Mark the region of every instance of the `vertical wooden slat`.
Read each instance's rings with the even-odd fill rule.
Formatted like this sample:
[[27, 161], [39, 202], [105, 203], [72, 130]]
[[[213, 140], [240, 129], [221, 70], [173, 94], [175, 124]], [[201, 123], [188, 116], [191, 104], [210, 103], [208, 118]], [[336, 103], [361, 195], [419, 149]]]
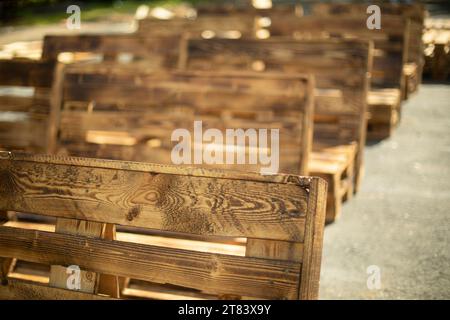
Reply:
[[321, 263], [323, 236], [325, 217], [327, 189], [327, 183], [322, 179], [315, 179], [311, 181], [310, 190], [310, 195], [308, 203], [308, 209], [305, 230], [305, 236], [302, 267], [299, 288], [299, 299], [304, 300], [309, 300], [318, 299], [319, 293], [319, 286]]
[[[95, 222], [76, 220], [72, 219], [58, 218], [56, 224], [56, 232], [60, 233], [77, 235], [96, 238], [103, 238], [111, 240], [115, 240], [115, 225]], [[117, 277], [109, 275], [102, 275], [87, 271], [81, 270], [81, 287], [80, 291], [87, 293], [102, 293], [117, 298], [119, 297], [118, 281]], [[50, 279], [50, 286], [54, 287], [67, 289], [67, 280], [68, 276], [66, 267], [62, 266], [51, 266]]]
[[54, 154], [56, 150], [57, 137], [59, 128], [60, 115], [60, 111], [62, 100], [62, 89], [64, 77], [65, 68], [63, 64], [59, 63], [55, 66], [54, 75], [54, 79], [51, 90], [50, 105], [50, 111], [48, 127], [47, 132], [47, 139], [46, 148], [47, 154]]

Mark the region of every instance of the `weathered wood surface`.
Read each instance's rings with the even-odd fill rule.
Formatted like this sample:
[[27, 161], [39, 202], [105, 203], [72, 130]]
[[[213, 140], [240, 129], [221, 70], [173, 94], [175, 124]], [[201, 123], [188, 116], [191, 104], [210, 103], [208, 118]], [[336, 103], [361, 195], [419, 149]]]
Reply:
[[[83, 34], [79, 35], [45, 35], [42, 54], [42, 59], [46, 61], [50, 61], [58, 59], [59, 54], [67, 52], [70, 53], [94, 53], [103, 55], [103, 61], [112, 61], [116, 59], [121, 55], [131, 55], [131, 60], [137, 63], [140, 69], [156, 69], [161, 68], [174, 67], [178, 59], [180, 36], [166, 37], [156, 37], [144, 36], [140, 37], [135, 34], [112, 34], [108, 35], [102, 34]], [[143, 60], [146, 63], [138, 63]]]
[[[312, 5], [312, 13], [315, 15], [327, 16], [338, 15], [358, 15], [367, 14], [367, 9], [370, 4], [344, 3], [317, 3]], [[382, 15], [394, 15], [406, 17], [418, 22], [423, 23], [425, 16], [425, 8], [424, 4], [418, 3], [413, 3], [409, 4], [403, 3], [379, 3], [373, 3], [380, 7]]]
[[300, 5], [286, 4], [278, 4], [269, 8], [258, 8], [250, 4], [250, 3], [242, 5], [238, 4], [229, 4], [226, 3], [222, 4], [200, 4], [195, 7], [198, 16], [209, 15], [227, 15], [242, 14], [246, 14], [254, 16], [269, 16], [272, 14], [295, 14], [300, 15], [303, 9]]
[[358, 16], [333, 16], [325, 18], [318, 16], [307, 16], [300, 18], [292, 17], [288, 16], [282, 19], [276, 19], [272, 21], [269, 29], [271, 36], [286, 36], [301, 39], [305, 39], [317, 37], [328, 38], [352, 38], [361, 39], [367, 41], [372, 40], [374, 44], [373, 68], [371, 82], [373, 86], [390, 87], [403, 88], [403, 66], [407, 60], [407, 56], [409, 20], [402, 19], [395, 16], [383, 15], [383, 28], [379, 30], [371, 30], [366, 27], [367, 14]]
[[317, 87], [321, 89], [315, 91], [316, 101], [314, 132], [314, 142], [322, 140], [335, 140], [345, 145], [354, 141], [358, 143], [358, 151], [356, 157], [356, 180], [363, 162], [362, 156], [365, 143], [367, 95], [368, 87], [368, 75], [371, 65], [371, 43], [356, 41], [324, 40], [295, 40], [279, 39], [257, 40], [242, 39], [237, 40], [221, 39], [202, 40], [198, 39], [189, 39], [186, 45], [188, 54], [182, 56], [187, 58], [180, 61], [180, 67], [184, 69], [197, 70], [248, 70], [264, 72], [281, 71], [287, 73], [306, 72], [314, 74]]
[[250, 36], [254, 35], [255, 25], [256, 21], [254, 16], [242, 12], [231, 15], [213, 14], [202, 16], [192, 19], [177, 18], [166, 20], [153, 19], [151, 18], [140, 20], [137, 34], [144, 36], [154, 36], [158, 37], [163, 36], [185, 35], [196, 36], [212, 37], [216, 36], [222, 38], [233, 38], [245, 36]]
[[[303, 237], [302, 227], [305, 221], [307, 192], [304, 188], [295, 185], [282, 183], [272, 185], [268, 190], [266, 184], [256, 181], [220, 178], [211, 179], [207, 177], [181, 175], [190, 170], [177, 167], [167, 166], [148, 165], [152, 174], [131, 170], [132, 163], [123, 162], [111, 163], [129, 170], [120, 170], [108, 167], [108, 161], [73, 158], [66, 164], [38, 164], [33, 159], [51, 161], [51, 157], [22, 158], [19, 154], [17, 160], [1, 160], [2, 182], [0, 209], [33, 213], [61, 217], [197, 234], [202, 235], [243, 236], [284, 240], [302, 241]], [[168, 168], [181, 173], [177, 175], [160, 172], [159, 168]], [[247, 210], [254, 207], [259, 209], [251, 212], [251, 218], [247, 214]], [[228, 195], [233, 201], [223, 201]], [[81, 167], [73, 167], [72, 162], [77, 163]], [[95, 167], [102, 163], [105, 167]]]
[[[41, 232], [14, 228], [0, 227], [0, 242], [1, 254], [39, 263], [65, 265], [76, 265], [89, 270], [160, 283], [167, 283], [199, 289], [208, 292], [218, 293], [241, 294], [254, 296], [295, 299], [297, 293], [300, 267], [298, 263], [210, 254], [111, 241], [102, 240], [84, 237]], [[85, 250], [86, 245], [90, 247], [89, 251]]]
[[[398, 4], [378, 3], [383, 17], [387, 16], [410, 19], [407, 41], [408, 39], [406, 62], [415, 64], [416, 68], [417, 76], [409, 76], [409, 87], [405, 94], [404, 99], [410, 93], [414, 92], [417, 88], [421, 81], [424, 62], [423, 53], [423, 47], [421, 39], [422, 35], [425, 16], [426, 12], [423, 4], [416, 3], [412, 4]], [[312, 10], [313, 14], [326, 18], [332, 16], [368, 16], [367, 11], [368, 4], [351, 4], [321, 3], [313, 5]], [[411, 78], [419, 83], [411, 85]]]
[[[311, 147], [312, 131], [311, 125], [313, 105], [312, 80], [308, 76], [298, 75], [288, 76], [277, 74], [256, 75], [252, 73], [225, 72], [220, 73], [202, 72], [180, 72], [172, 71], [134, 74], [124, 69], [92, 72], [76, 68], [67, 74], [64, 82], [60, 115], [58, 123], [59, 132], [58, 147], [60, 153], [65, 154], [115, 159], [144, 161], [171, 164], [171, 150], [177, 142], [171, 140], [172, 131], [179, 128], [186, 128], [192, 135], [194, 120], [201, 120], [204, 129], [213, 128], [221, 130], [224, 134], [226, 129], [279, 129], [280, 137], [279, 149], [281, 154], [279, 172], [306, 174], [309, 151]], [[243, 170], [258, 171], [262, 164], [227, 164], [223, 165], [217, 164], [213, 166]]]
[[50, 287], [45, 285], [12, 279], [10, 279], [7, 285], [0, 285], [0, 298], [6, 300], [110, 300], [111, 298], [106, 296], [96, 295], [80, 292]]
[[49, 123], [50, 105], [49, 101], [51, 92], [55, 63], [51, 62], [37, 61], [25, 59], [13, 59], [11, 60], [0, 60], [0, 86], [2, 86], [0, 94], [0, 149], [15, 150], [25, 150], [31, 152], [45, 152], [46, 148], [46, 144], [47, 128]]
[[[257, 255], [258, 258], [210, 253], [98, 238], [82, 235], [78, 232], [60, 233], [67, 224], [62, 225], [53, 232], [6, 226], [0, 226], [0, 256], [49, 265], [78, 265], [84, 270], [160, 283], [166, 283], [201, 290], [205, 293], [267, 298], [317, 298], [320, 263], [326, 184], [321, 179], [284, 175], [263, 176], [256, 174], [115, 161], [20, 154], [2, 153], [0, 163], [1, 187], [0, 208], [107, 223], [131, 225], [155, 229], [176, 231], [202, 235], [245, 236], [251, 237], [249, 255]], [[158, 217], [158, 211], [169, 211], [174, 203], [176, 208], [169, 221]], [[294, 251], [280, 252], [286, 245], [274, 240], [301, 242], [292, 247]], [[259, 246], [270, 238], [274, 247], [266, 250]], [[15, 298], [17, 293], [7, 287], [6, 293]], [[77, 230], [92, 230], [77, 223]], [[184, 180], [188, 189], [182, 192]], [[125, 215], [123, 220], [117, 213]], [[164, 187], [160, 184], [165, 179]]]

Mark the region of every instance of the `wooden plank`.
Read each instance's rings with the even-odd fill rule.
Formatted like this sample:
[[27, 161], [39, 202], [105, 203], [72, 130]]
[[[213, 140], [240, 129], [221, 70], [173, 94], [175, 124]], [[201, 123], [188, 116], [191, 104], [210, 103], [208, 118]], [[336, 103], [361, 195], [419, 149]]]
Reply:
[[[104, 224], [101, 223], [61, 218], [56, 219], [56, 232], [63, 234], [67, 234], [78, 235], [88, 237], [101, 238], [104, 228]], [[51, 287], [69, 289], [67, 281], [70, 275], [67, 271], [67, 266], [53, 265], [52, 264], [50, 274], [50, 279], [49, 283]], [[93, 294], [97, 292], [98, 280], [99, 275], [93, 272], [82, 270], [80, 270], [80, 286], [79, 291]]]
[[0, 286], [0, 298], [10, 300], [92, 300], [90, 299], [99, 300], [107, 300], [112, 299], [109, 297], [89, 294], [77, 291], [73, 291], [57, 288], [53, 288], [43, 285], [11, 279], [7, 286]]
[[24, 59], [13, 59], [11, 60], [0, 60], [0, 83], [5, 86], [44, 87], [50, 87], [52, 83], [54, 63], [50, 61], [40, 61]]
[[[356, 15], [367, 14], [367, 10], [368, 4], [348, 3], [316, 3], [312, 5], [312, 13], [315, 15], [329, 16], [336, 15]], [[424, 4], [420, 3], [375, 3], [380, 7], [382, 14], [404, 16], [412, 19], [416, 21], [423, 22], [425, 15], [425, 8]]]
[[[117, 232], [117, 239], [118, 241], [135, 243], [163, 247], [173, 248], [186, 250], [221, 254], [230, 255], [245, 256], [246, 247], [245, 246], [246, 242], [245, 238], [240, 239], [243, 241], [229, 241], [226, 243], [219, 243], [216, 239], [206, 238], [210, 241], [202, 241], [198, 239], [186, 239], [186, 235], [183, 234], [183, 238], [178, 238], [170, 237], [170, 234], [154, 233], [149, 234], [133, 233], [129, 230], [126, 232]], [[3, 224], [5, 226], [33, 230], [51, 232], [55, 232], [55, 226], [50, 224], [25, 222], [23, 221], [9, 221]], [[211, 241], [216, 240], [216, 242]]]
[[67, 273], [67, 267], [59, 265], [51, 265], [49, 287], [63, 289], [67, 290], [80, 292], [94, 294], [96, 290], [98, 280], [98, 276], [95, 272], [80, 270], [80, 288], [72, 290], [73, 289], [69, 288], [67, 283], [70, 273]]
[[[212, 39], [208, 40], [190, 39], [186, 44], [188, 53], [186, 60], [180, 62], [180, 67], [185, 69], [222, 70], [254, 70], [254, 63], [258, 62], [264, 67], [257, 71], [269, 72], [279, 71], [286, 73], [305, 72], [314, 73], [316, 85], [320, 89], [315, 91], [315, 95], [318, 99], [315, 104], [314, 125], [314, 143], [323, 139], [337, 138], [344, 143], [355, 141], [359, 144], [355, 164], [355, 182], [359, 181], [363, 160], [367, 121], [366, 117], [368, 88], [372, 62], [372, 44], [365, 41], [319, 40], [269, 39], [265, 40], [245, 39], [234, 40], [224, 39]], [[331, 104], [329, 100], [336, 103]]]
[[[285, 183], [274, 183], [270, 184], [252, 181], [252, 177], [269, 181], [277, 180], [277, 175], [263, 177], [255, 174], [239, 173], [218, 173], [224, 177], [208, 178], [217, 171], [200, 169], [185, 169], [179, 166], [167, 166], [103, 160], [41, 156], [29, 156], [18, 154], [4, 155], [16, 160], [0, 159], [0, 179], [2, 188], [0, 190], [0, 209], [34, 213], [53, 216], [118, 224], [203, 235], [220, 235], [234, 237], [244, 236], [280, 240], [302, 241], [308, 191], [297, 183], [309, 185], [309, 181], [290, 176], [278, 176]], [[203, 176], [193, 176], [185, 175], [194, 172], [199, 172]], [[234, 175], [248, 178], [250, 180], [238, 180]], [[234, 201], [223, 201], [228, 197]]]
[[[291, 157], [281, 156], [281, 169], [290, 168], [292, 173], [307, 174], [306, 165], [311, 142], [311, 132], [310, 125], [313, 105], [311, 77], [297, 74], [290, 76], [275, 74], [256, 75], [250, 72], [164, 72], [132, 74], [123, 70], [110, 70], [106, 73], [98, 72], [82, 71], [78, 69], [69, 71], [65, 80], [64, 99], [71, 106], [61, 112], [59, 149], [72, 155], [80, 155], [84, 153], [94, 157], [164, 163], [171, 163], [170, 151], [175, 144], [170, 138], [173, 131], [178, 128], [184, 128], [192, 132], [194, 120], [202, 120], [205, 126], [222, 130], [234, 128], [239, 129], [255, 128], [280, 129], [280, 150], [290, 150]], [[227, 169], [256, 171], [261, 166], [234, 166], [226, 165]], [[148, 141], [158, 139], [161, 148], [151, 148]], [[106, 144], [115, 146], [106, 148]], [[93, 146], [93, 143], [103, 146]]]
[[[197, 289], [212, 293], [232, 294], [276, 298], [295, 298], [298, 294], [299, 268], [298, 263], [193, 252], [168, 248], [164, 248], [63, 234], [27, 230], [0, 226], [0, 254], [7, 257], [13, 256], [28, 261], [48, 264], [65, 265], [75, 264], [88, 270], [160, 283], [168, 283]], [[315, 273], [317, 265], [312, 265]], [[312, 251], [321, 249], [315, 246]], [[303, 293], [303, 297], [312, 296]], [[87, 246], [91, 250], [84, 250]]]
[[253, 34], [254, 26], [254, 17], [244, 13], [236, 13], [229, 16], [224, 16], [220, 14], [200, 16], [195, 19], [174, 18], [169, 20], [149, 19], [144, 19], [139, 21], [138, 34], [142, 36], [151, 36], [155, 37], [180, 35], [181, 34], [196, 36], [207, 36], [230, 37], [236, 37], [249, 36]]
[[309, 209], [309, 214], [307, 218], [306, 231], [304, 246], [303, 259], [301, 273], [301, 278], [299, 288], [299, 299], [318, 299], [319, 293], [319, 285], [321, 262], [322, 255], [321, 250], [323, 243], [323, 235], [325, 219], [325, 196], [327, 192], [327, 186], [325, 180], [319, 179], [313, 182], [311, 194], [320, 201], [316, 202], [310, 202]]
[[147, 64], [147, 67], [152, 66], [157, 68], [175, 66], [178, 55], [178, 44], [180, 40], [180, 36], [168, 37], [140, 37], [133, 34], [112, 34], [108, 35], [102, 34], [81, 34], [77, 35], [45, 35], [42, 55], [42, 59], [47, 61], [53, 61], [57, 59], [59, 54], [65, 52], [86, 52], [103, 54], [107, 55], [118, 55], [122, 53], [128, 53], [133, 55], [133, 59], [141, 58], [153, 60], [153, 64]]
[[279, 241], [260, 239], [248, 238], [246, 246], [246, 257], [280, 260], [292, 261], [301, 262], [302, 258], [303, 250], [303, 244], [294, 242]]

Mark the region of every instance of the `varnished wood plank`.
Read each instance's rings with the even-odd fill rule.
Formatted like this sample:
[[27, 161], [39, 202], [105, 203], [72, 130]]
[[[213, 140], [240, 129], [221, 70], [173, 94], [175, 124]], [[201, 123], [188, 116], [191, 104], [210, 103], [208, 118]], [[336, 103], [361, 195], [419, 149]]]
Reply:
[[0, 83], [5, 86], [44, 87], [50, 87], [53, 79], [53, 73], [54, 63], [50, 61], [40, 61], [24, 59], [14, 59], [10, 60], [0, 60]]
[[[61, 218], [57, 218], [55, 229], [57, 233], [66, 234], [78, 235], [87, 237], [100, 238], [104, 230], [104, 224], [102, 223], [79, 220]], [[67, 271], [67, 266], [51, 265], [49, 285], [52, 287], [67, 289], [72, 289], [68, 287], [67, 280], [70, 275]], [[93, 272], [82, 270], [80, 270], [80, 291], [93, 294], [96, 293], [99, 275]]]
[[73, 291], [57, 288], [53, 288], [44, 285], [10, 279], [8, 286], [0, 286], [0, 296], [2, 299], [13, 300], [92, 300], [90, 299], [99, 300], [112, 299], [108, 297], [90, 294], [77, 291]]
[[[21, 156], [24, 161], [16, 160], [0, 160], [0, 177], [1, 183], [0, 196], [0, 209], [28, 212], [65, 218], [71, 218], [203, 235], [220, 235], [234, 237], [244, 236], [282, 240], [302, 241], [308, 197], [308, 192], [302, 187], [288, 182], [303, 182], [296, 177], [279, 175], [285, 183], [273, 183], [267, 184], [254, 181], [250, 181], [252, 176], [262, 180], [260, 175], [244, 174], [249, 180], [241, 180], [233, 179], [233, 175], [241, 173], [223, 174], [223, 178], [206, 176], [220, 171], [197, 169], [184, 169], [178, 166], [162, 166], [125, 162], [89, 159], [42, 156]], [[203, 177], [183, 175], [196, 171], [202, 173]], [[146, 167], [151, 172], [135, 171]], [[276, 175], [263, 178], [269, 180], [276, 179]], [[12, 154], [13, 158], [20, 158], [20, 154]], [[68, 164], [58, 164], [58, 159]], [[80, 166], [70, 166], [71, 162]], [[173, 172], [165, 175], [163, 171]]]
[[321, 264], [322, 255], [321, 250], [323, 243], [323, 235], [326, 212], [325, 201], [327, 186], [326, 182], [322, 179], [314, 180], [311, 190], [312, 195], [320, 201], [314, 202], [310, 201], [309, 210], [310, 210], [307, 219], [301, 274], [301, 278], [299, 286], [299, 299], [318, 299], [319, 295], [319, 284]]
[[261, 71], [266, 72], [281, 71], [287, 74], [297, 72], [309, 72], [314, 74], [317, 88], [315, 92], [314, 128], [314, 143], [323, 139], [340, 139], [344, 143], [357, 142], [358, 148], [355, 163], [356, 172], [354, 182], [358, 181], [363, 161], [364, 150], [367, 126], [366, 112], [367, 108], [367, 94], [369, 86], [369, 75], [372, 70], [372, 44], [364, 41], [331, 39], [321, 40], [310, 40], [280, 39], [272, 38], [267, 40], [247, 39], [232, 40], [228, 39], [213, 39], [207, 40], [191, 39], [186, 43], [188, 54], [185, 61], [180, 61], [180, 67], [187, 69], [220, 70], [253, 70], [256, 62], [260, 63], [263, 67]]
[[248, 257], [292, 261], [301, 262], [302, 258], [303, 250], [303, 244], [294, 242], [278, 241], [261, 239], [247, 238], [246, 251], [245, 255]]
[[50, 271], [49, 287], [87, 293], [93, 294], [96, 292], [96, 288], [98, 279], [98, 275], [94, 272], [82, 270], [80, 270], [80, 288], [72, 290], [72, 289], [68, 287], [68, 277], [72, 275], [67, 272], [67, 267], [59, 265], [52, 265]]
[[[211, 293], [232, 294], [276, 298], [294, 298], [298, 295], [299, 263], [202, 253], [166, 248], [161, 248], [143, 245], [53, 233], [34, 231], [1, 226], [0, 231], [0, 254], [6, 256], [15, 256], [21, 259], [40, 263], [64, 265], [74, 264], [89, 270], [160, 283], [168, 283], [202, 290]], [[314, 264], [314, 272], [319, 272]], [[89, 251], [85, 250], [88, 245]]]
[[[168, 235], [164, 236], [159, 232], [158, 235], [150, 234], [143, 234], [128, 232], [117, 232], [117, 240], [124, 242], [129, 242], [164, 247], [188, 250], [193, 251], [206, 252], [230, 255], [245, 256], [246, 247], [245, 246], [245, 240], [243, 237], [240, 242], [236, 241], [229, 243], [224, 243], [186, 239], [186, 237], [183, 233], [183, 238], [177, 238], [169, 237]], [[34, 223], [19, 221], [9, 221], [4, 224], [5, 226], [32, 230], [51, 232], [55, 232], [55, 226], [53, 225], [41, 223]]]

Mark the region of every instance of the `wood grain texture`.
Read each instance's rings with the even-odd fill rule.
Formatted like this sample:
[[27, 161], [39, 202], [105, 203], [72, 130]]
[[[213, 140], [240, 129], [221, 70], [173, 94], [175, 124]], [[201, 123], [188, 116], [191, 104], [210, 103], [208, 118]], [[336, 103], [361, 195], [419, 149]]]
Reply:
[[84, 293], [83, 292], [73, 291], [57, 288], [53, 288], [43, 285], [23, 281], [17, 280], [9, 280], [8, 286], [0, 286], [0, 298], [8, 300], [109, 300], [109, 297]]
[[50, 112], [49, 102], [50, 96], [50, 89], [52, 85], [54, 64], [53, 62], [39, 61], [24, 59], [13, 59], [9, 60], [0, 60], [0, 86], [4, 86], [0, 95], [0, 148], [10, 150], [20, 150], [43, 153], [46, 145], [45, 132], [49, 121], [48, 117]]
[[321, 179], [319, 179], [315, 181], [314, 180], [311, 192], [319, 201], [315, 202], [310, 202], [309, 213], [307, 219], [301, 275], [301, 278], [299, 288], [299, 299], [318, 299], [319, 295], [319, 286], [321, 263], [322, 256], [321, 251], [323, 244], [323, 235], [326, 212], [325, 201], [327, 190], [327, 185], [325, 181]]
[[259, 63], [263, 68], [257, 71], [270, 72], [281, 71], [286, 74], [300, 72], [314, 74], [316, 86], [315, 95], [314, 128], [314, 144], [323, 140], [335, 140], [343, 144], [357, 142], [358, 148], [355, 160], [355, 181], [358, 181], [362, 167], [367, 125], [366, 113], [367, 109], [367, 97], [369, 86], [369, 76], [372, 69], [372, 44], [364, 41], [351, 40], [307, 40], [275, 39], [264, 40], [246, 39], [233, 40], [225, 39], [212, 39], [208, 40], [190, 39], [186, 43], [188, 55], [184, 61], [180, 61], [180, 68], [196, 70], [255, 70], [255, 63]]
[[[315, 15], [327, 16], [340, 15], [358, 15], [367, 14], [367, 4], [347, 3], [317, 3], [312, 5], [312, 13]], [[424, 4], [418, 3], [377, 3], [381, 10], [382, 14], [402, 16], [413, 19], [414, 21], [423, 22], [425, 15], [425, 8]]]
[[[184, 128], [193, 134], [193, 121], [201, 120], [205, 129], [214, 127], [224, 133], [226, 129], [279, 129], [280, 134], [279, 147], [281, 151], [280, 171], [298, 174], [307, 174], [307, 165], [312, 136], [311, 129], [313, 102], [312, 91], [313, 85], [311, 77], [298, 74], [289, 76], [276, 74], [268, 74], [260, 75], [249, 72], [188, 72], [172, 71], [134, 74], [129, 70], [117, 69], [104, 71], [81, 70], [77, 68], [67, 72], [64, 83], [63, 104], [59, 124], [59, 153], [115, 159], [163, 163], [168, 164], [172, 163], [170, 153], [177, 142], [171, 140], [172, 133], [175, 129]], [[259, 171], [261, 164], [253, 165], [216, 165], [213, 166], [237, 170]], [[157, 147], [152, 147], [151, 143], [157, 140]]]
[[[102, 222], [203, 235], [219, 235], [235, 237], [244, 236], [285, 240], [302, 241], [308, 192], [303, 188], [292, 184], [275, 183], [271, 184], [226, 178], [213, 178], [159, 173], [155, 170], [151, 173], [135, 171], [131, 168], [120, 170], [109, 168], [96, 168], [81, 166], [84, 160], [78, 159], [80, 166], [22, 161], [0, 160], [1, 183], [0, 196], [0, 209], [19, 211], [53, 216]], [[115, 165], [127, 166], [126, 162], [116, 162]], [[182, 168], [178, 166], [178, 172], [183, 172]], [[106, 165], [108, 162], [96, 161]]]
[[[80, 34], [78, 35], [45, 35], [42, 54], [42, 60], [47, 61], [55, 61], [58, 57], [60, 53], [67, 52], [73, 53], [80, 52], [87, 52], [91, 53], [102, 54], [107, 58], [111, 56], [117, 56], [121, 54], [132, 54], [133, 61], [143, 59], [148, 61], [147, 68], [174, 67], [178, 58], [180, 36], [168, 37], [140, 37], [134, 34], [112, 34], [108, 35], [102, 34]], [[141, 64], [141, 68], [146, 66]]]
[[260, 239], [248, 238], [246, 245], [246, 256], [249, 257], [269, 259], [279, 260], [294, 261], [301, 262], [304, 248], [302, 243], [279, 241]]
[[[201, 36], [205, 31], [213, 35], [220, 37], [251, 36], [254, 32], [254, 28], [255, 22], [254, 17], [245, 13], [236, 13], [231, 16], [219, 14], [210, 14], [203, 16], [199, 16], [195, 19], [176, 18], [168, 20], [150, 19], [144, 19], [139, 21], [138, 34], [144, 36], [155, 36], [159, 37], [164, 36], [172, 36], [182, 34], [186, 35]], [[238, 31], [237, 35], [234, 31]]]
[[379, 30], [371, 30], [366, 27], [367, 14], [354, 16], [356, 15], [331, 16], [324, 18], [320, 16], [309, 16], [298, 18], [288, 16], [283, 19], [273, 20], [270, 29], [271, 36], [276, 36], [293, 37], [299, 39], [318, 38], [345, 38], [362, 39], [366, 41], [373, 41], [375, 50], [374, 53], [374, 62], [371, 82], [373, 86], [382, 87], [390, 87], [403, 88], [402, 72], [404, 63], [407, 61], [407, 56], [409, 19], [391, 15], [383, 15], [383, 28]]
[[298, 263], [202, 253], [166, 248], [162, 248], [123, 242], [89, 238], [85, 237], [20, 229], [0, 226], [0, 247], [1, 255], [9, 257], [13, 256], [28, 261], [48, 264], [67, 265], [74, 264], [89, 270], [160, 283], [169, 283], [182, 286], [199, 289], [205, 292], [279, 298], [296, 298], [297, 294], [300, 268]]

